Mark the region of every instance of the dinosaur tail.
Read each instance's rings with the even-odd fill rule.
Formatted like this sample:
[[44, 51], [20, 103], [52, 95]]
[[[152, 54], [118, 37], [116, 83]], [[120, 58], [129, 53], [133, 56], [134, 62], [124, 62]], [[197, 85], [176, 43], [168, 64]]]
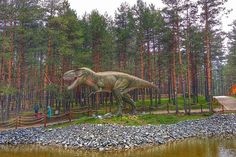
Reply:
[[138, 79], [137, 82], [137, 87], [140, 88], [153, 88], [157, 89], [158, 88], [155, 84], [142, 79]]

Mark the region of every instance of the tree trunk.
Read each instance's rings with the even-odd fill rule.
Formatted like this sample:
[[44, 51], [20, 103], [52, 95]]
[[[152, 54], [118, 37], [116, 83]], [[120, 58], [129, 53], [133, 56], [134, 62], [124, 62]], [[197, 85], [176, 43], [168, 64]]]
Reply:
[[4, 18], [3, 22], [4, 22], [3, 26], [2, 41], [2, 48], [1, 63], [0, 76], [0, 80], [6, 81], [5, 80], [5, 60], [4, 56], [6, 52], [6, 19]]
[[179, 47], [180, 44], [179, 39], [179, 19], [177, 18], [176, 24], [177, 28], [176, 33], [177, 31], [176, 35], [176, 39], [177, 37], [176, 42], [176, 48], [178, 55], [179, 59], [180, 75], [180, 80], [182, 87], [182, 92], [184, 100], [184, 108], [185, 114], [187, 113], [186, 98], [185, 84], [185, 80], [183, 74], [183, 67], [182, 54]]
[[151, 60], [151, 55], [150, 46], [149, 35], [149, 31], [147, 31], [148, 35], [147, 33], [148, 36], [147, 43], [148, 59], [148, 80], [151, 81], [152, 81], [152, 73]]
[[17, 73], [17, 80], [18, 96], [17, 111], [18, 114], [20, 112], [21, 108], [21, 103], [22, 99], [21, 98], [23, 95], [22, 87], [23, 83], [22, 85], [24, 73], [23, 69], [24, 63], [24, 42], [23, 33], [20, 34], [19, 50], [18, 66]]
[[158, 44], [158, 105], [162, 104], [161, 103], [161, 51], [160, 44]]
[[144, 67], [145, 69], [144, 62], [144, 52], [143, 45], [141, 42], [140, 51], [140, 62], [141, 74], [141, 78], [144, 79]]
[[172, 80], [173, 96], [173, 103], [176, 107], [176, 115], [179, 111], [178, 110], [177, 95], [176, 79], [176, 55], [175, 57], [176, 53], [175, 55], [176, 51], [176, 43], [175, 36], [173, 36], [174, 40], [173, 48], [172, 53], [172, 70], [171, 68], [172, 72]]
[[212, 102], [212, 72], [211, 67], [212, 69], [211, 62], [211, 56], [210, 41], [210, 37], [208, 36], [210, 36], [209, 32], [210, 34], [209, 25], [209, 9], [206, 1], [205, 4], [205, 8], [204, 6], [205, 10], [205, 28], [204, 37], [205, 43], [204, 41], [205, 47], [205, 52], [206, 52], [205, 56], [206, 62], [205, 61], [206, 65], [205, 64], [206, 72], [206, 84], [207, 88], [206, 92], [207, 92], [206, 94], [207, 100], [209, 104], [209, 111], [212, 111], [211, 100]]
[[14, 35], [12, 22], [13, 22], [11, 17], [10, 22], [10, 58], [8, 62], [8, 84], [11, 85], [12, 83], [12, 79], [13, 63], [14, 47]]

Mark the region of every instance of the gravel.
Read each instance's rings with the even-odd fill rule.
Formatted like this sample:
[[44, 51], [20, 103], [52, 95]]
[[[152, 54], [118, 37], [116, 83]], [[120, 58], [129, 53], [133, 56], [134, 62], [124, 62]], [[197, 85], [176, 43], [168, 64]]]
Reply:
[[68, 127], [48, 129], [49, 128], [31, 128], [23, 129], [23, 128], [12, 130], [4, 131], [0, 132], [0, 145], [5, 145], [36, 144], [54, 146], [59, 146], [75, 148], [91, 149], [95, 149], [101, 151], [115, 149], [129, 149], [131, 148], [149, 145], [155, 145], [164, 144], [168, 142], [179, 140], [192, 137], [203, 137], [236, 135], [236, 114], [229, 114], [225, 115], [214, 115], [205, 119], [197, 120], [191, 120], [182, 122], [175, 124], [165, 125], [161, 125], [155, 126], [156, 125], [139, 126], [127, 126], [104, 124], [89, 124], [73, 125]]

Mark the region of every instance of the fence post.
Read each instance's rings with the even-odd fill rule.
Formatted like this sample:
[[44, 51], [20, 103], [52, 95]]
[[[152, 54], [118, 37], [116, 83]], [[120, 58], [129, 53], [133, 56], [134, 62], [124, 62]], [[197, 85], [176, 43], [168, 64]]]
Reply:
[[169, 103], [167, 103], [167, 112], [169, 115]]
[[88, 118], [90, 115], [90, 107], [89, 103], [87, 109], [88, 114]]
[[21, 120], [21, 116], [19, 116], [18, 128], [19, 126], [20, 128]]
[[200, 104], [201, 106], [200, 105], [201, 113], [203, 113], [203, 108], [202, 104]]
[[71, 111], [69, 111], [68, 116], [69, 116], [68, 119], [69, 117], [69, 122], [71, 122]]
[[47, 117], [45, 113], [44, 114], [44, 127], [47, 127], [47, 123], [46, 125], [47, 121]]
[[153, 95], [151, 87], [149, 90], [150, 102], [150, 103], [149, 109], [150, 115], [153, 109]]
[[224, 114], [224, 105], [222, 103], [222, 111]]
[[18, 126], [18, 117], [17, 115], [16, 119], [15, 123], [16, 121], [15, 128], [16, 130]]

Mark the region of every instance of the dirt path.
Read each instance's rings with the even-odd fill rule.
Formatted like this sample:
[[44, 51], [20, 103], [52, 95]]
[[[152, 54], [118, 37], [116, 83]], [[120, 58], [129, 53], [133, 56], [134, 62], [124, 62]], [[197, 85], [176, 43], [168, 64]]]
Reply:
[[[169, 113], [166, 111], [153, 111], [150, 113], [155, 114], [174, 114], [177, 112], [174, 110], [170, 110]], [[202, 109], [202, 112], [201, 109], [191, 109], [191, 113], [199, 113], [203, 112], [201, 113], [205, 112], [209, 112], [209, 109]], [[179, 110], [180, 115], [182, 113], [184, 113], [184, 110]], [[216, 111], [220, 111], [218, 110], [216, 110]], [[215, 112], [215, 108], [214, 110]], [[147, 112], [148, 114], [148, 111]]]
[[216, 98], [220, 104], [224, 106], [224, 110], [226, 110], [235, 111], [236, 109], [236, 99], [232, 97], [226, 96], [214, 96], [215, 100]]

